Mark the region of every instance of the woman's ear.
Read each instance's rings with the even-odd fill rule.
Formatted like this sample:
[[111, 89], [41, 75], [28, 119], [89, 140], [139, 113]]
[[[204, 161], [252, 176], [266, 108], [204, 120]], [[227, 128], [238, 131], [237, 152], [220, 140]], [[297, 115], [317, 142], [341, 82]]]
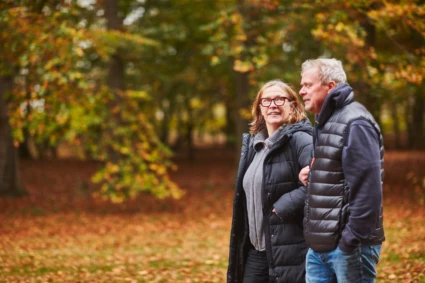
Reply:
[[293, 123], [294, 117], [295, 119], [296, 109], [296, 101], [291, 101], [290, 104], [290, 111], [288, 117], [288, 122]]
[[292, 114], [296, 112], [298, 104], [296, 103], [299, 103], [295, 100], [294, 100], [290, 102], [291, 108], [290, 106], [290, 110]]

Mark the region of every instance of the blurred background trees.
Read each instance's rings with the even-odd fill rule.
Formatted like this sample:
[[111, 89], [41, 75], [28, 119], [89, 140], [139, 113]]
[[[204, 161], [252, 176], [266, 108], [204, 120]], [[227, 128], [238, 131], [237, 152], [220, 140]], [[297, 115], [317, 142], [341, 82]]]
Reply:
[[329, 1], [227, 0], [57, 0], [17, 1], [5, 0], [0, 6], [0, 195], [19, 195], [25, 192], [19, 181], [18, 158], [60, 158], [59, 149], [64, 144], [73, 149], [72, 156], [99, 160], [101, 165], [92, 180], [99, 185], [98, 195], [119, 202], [145, 192], [161, 197], [179, 197], [183, 192], [169, 179], [172, 151], [193, 158], [195, 146], [216, 145], [234, 147], [237, 155], [241, 133], [247, 131], [250, 117], [250, 105], [261, 84], [271, 79], [279, 78], [293, 85], [298, 91], [301, 64], [304, 60], [321, 56], [338, 58], [342, 61], [358, 99], [370, 109], [382, 126], [388, 149], [425, 149], [424, 118], [425, 99], [423, 78], [425, 71], [425, 6], [423, 1]]

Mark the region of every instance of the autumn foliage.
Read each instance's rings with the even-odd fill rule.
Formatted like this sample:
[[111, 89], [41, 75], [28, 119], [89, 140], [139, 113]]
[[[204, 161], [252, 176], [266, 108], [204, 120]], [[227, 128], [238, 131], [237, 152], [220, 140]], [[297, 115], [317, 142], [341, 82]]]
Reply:
[[[224, 282], [227, 263], [228, 241], [236, 159], [241, 133], [247, 131], [252, 101], [261, 85], [271, 79], [281, 79], [298, 89], [301, 65], [304, 60], [319, 57], [335, 57], [342, 61], [357, 99], [373, 113], [385, 136], [386, 148], [423, 150], [425, 145], [425, 30], [423, 1], [350, 1], [208, 0], [105, 0], [91, 1], [69, 0], [5, 0], [0, 3], [0, 282]], [[386, 240], [379, 266], [379, 282], [425, 282], [424, 212], [425, 194], [425, 153], [390, 152], [386, 155], [385, 212]], [[64, 145], [73, 149], [70, 159], [58, 159], [59, 148]], [[196, 146], [197, 142], [205, 146], [208, 140], [221, 149], [200, 151]]]
[[[179, 201], [171, 199], [158, 200], [150, 196], [144, 196], [123, 204], [113, 204], [90, 197], [90, 176], [96, 169], [97, 163], [66, 160], [50, 162], [25, 161], [22, 165], [22, 176], [31, 194], [21, 199], [1, 199], [0, 258], [0, 277], [7, 282], [205, 282], [225, 282], [234, 179], [235, 175], [234, 160], [228, 150], [197, 150], [196, 161], [181, 159], [175, 160], [180, 168], [172, 176], [180, 186], [186, 188], [187, 194]], [[378, 267], [378, 282], [423, 282], [425, 278], [425, 210], [419, 199], [424, 195], [423, 191], [415, 194], [414, 187], [407, 175], [424, 176], [425, 157], [423, 153], [390, 153], [386, 153], [385, 220], [386, 238]]]

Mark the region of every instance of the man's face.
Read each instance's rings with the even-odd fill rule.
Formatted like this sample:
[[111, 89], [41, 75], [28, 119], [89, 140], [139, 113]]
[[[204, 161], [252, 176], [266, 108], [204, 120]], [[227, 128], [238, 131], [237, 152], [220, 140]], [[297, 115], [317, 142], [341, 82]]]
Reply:
[[316, 114], [319, 114], [322, 108], [322, 106], [328, 94], [334, 87], [335, 83], [333, 82], [327, 85], [323, 85], [319, 79], [318, 72], [319, 72], [318, 68], [314, 68], [306, 70], [302, 73], [301, 88], [299, 92], [304, 102], [306, 110]]

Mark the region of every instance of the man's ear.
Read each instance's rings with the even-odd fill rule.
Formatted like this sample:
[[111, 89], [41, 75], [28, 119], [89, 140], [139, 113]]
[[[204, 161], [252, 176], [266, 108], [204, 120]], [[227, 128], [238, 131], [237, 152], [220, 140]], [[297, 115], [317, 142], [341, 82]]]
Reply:
[[329, 88], [328, 94], [330, 91], [332, 91], [332, 89], [336, 87], [336, 83], [334, 81], [330, 81], [327, 85]]

